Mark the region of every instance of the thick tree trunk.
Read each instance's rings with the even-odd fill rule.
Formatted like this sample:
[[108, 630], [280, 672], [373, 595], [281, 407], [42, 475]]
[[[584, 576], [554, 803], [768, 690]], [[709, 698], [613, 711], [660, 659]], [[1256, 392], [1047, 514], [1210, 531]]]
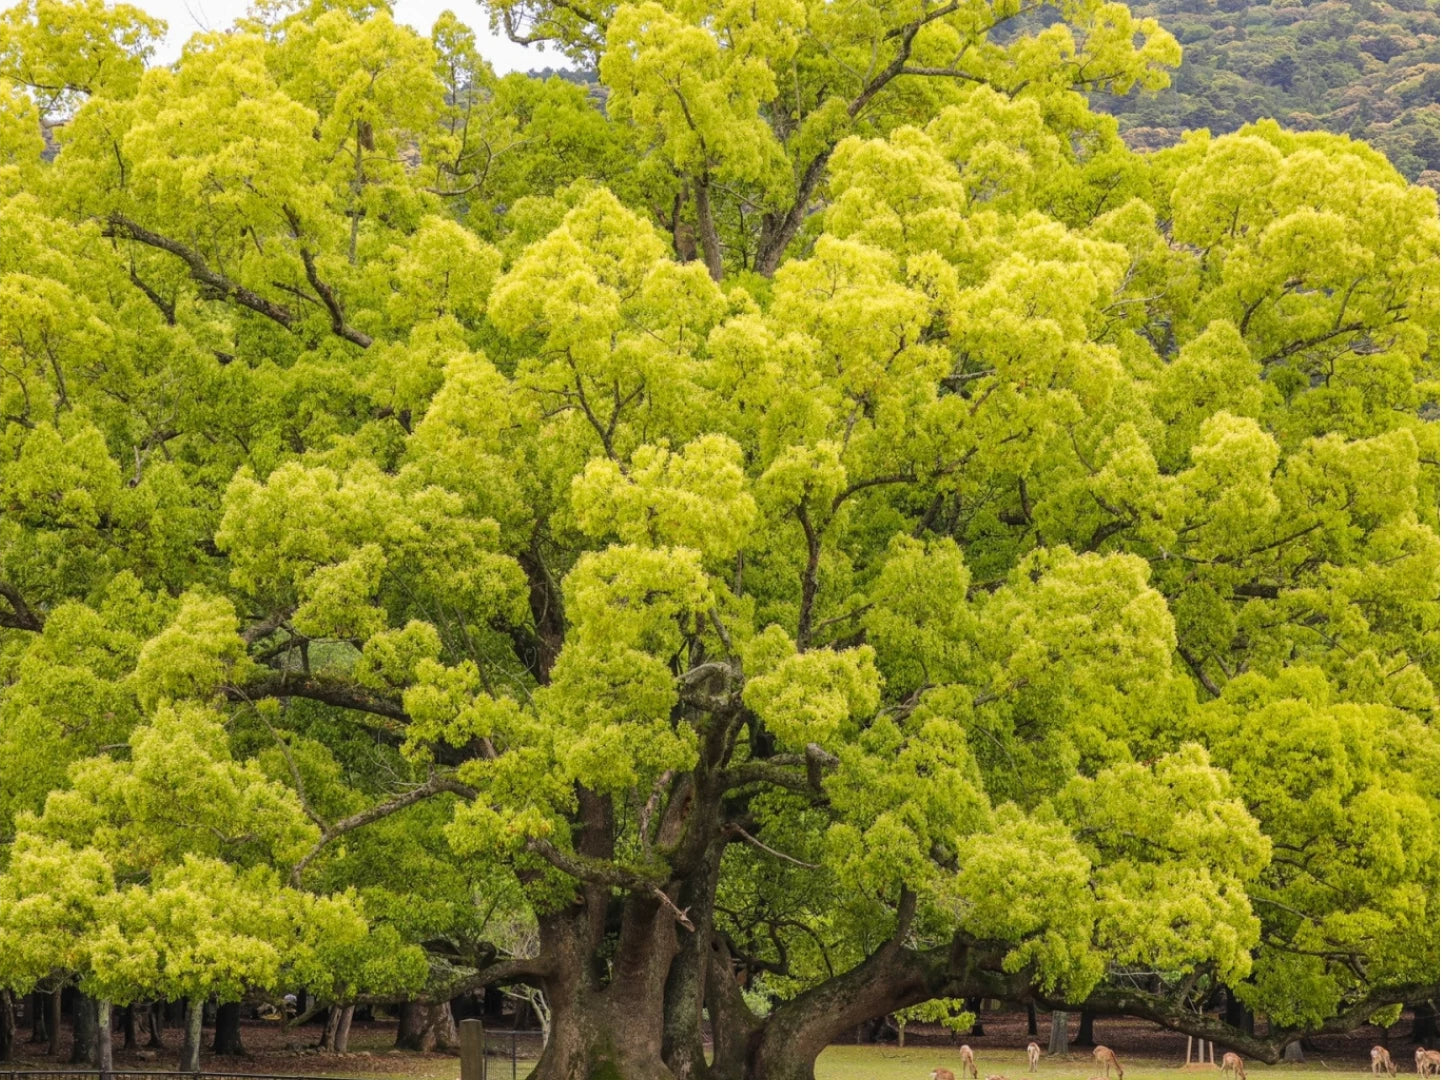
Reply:
[[185, 1033], [180, 1055], [180, 1068], [181, 1072], [199, 1073], [200, 1069], [201, 1046], [203, 1035], [204, 999], [193, 999], [187, 1003]]
[[0, 989], [0, 1063], [7, 1063], [12, 1060], [16, 1026], [14, 999], [11, 992], [7, 989]]
[[458, 1045], [457, 1034], [449, 1003], [431, 1004], [416, 1002], [407, 1002], [402, 1008], [395, 1047], [399, 1049], [427, 1052], [438, 1050], [455, 1050]]
[[1302, 1044], [1300, 1040], [1296, 1040], [1287, 1044], [1283, 1053], [1283, 1062], [1300, 1063], [1304, 1061], [1303, 1050]]
[[98, 1019], [96, 1002], [87, 996], [76, 992], [73, 1006], [74, 1034], [69, 1063], [77, 1065], [94, 1065], [98, 1063], [98, 1042], [97, 1035]]
[[974, 1022], [969, 1034], [974, 1037], [981, 1037], [986, 1035], [981, 1019], [983, 998], [972, 998], [967, 1003], [967, 1008], [974, 1014]]
[[123, 1050], [132, 1050], [138, 1048], [137, 1027], [135, 1013], [136, 1006], [132, 1004], [125, 1007], [122, 1012]]
[[335, 1052], [336, 1048], [336, 1036], [339, 1024], [342, 1006], [332, 1005], [327, 1008], [326, 1018], [321, 1034], [317, 1043], [317, 1047], [320, 1051], [328, 1053]]
[[333, 1050], [338, 1053], [346, 1053], [348, 1049], [349, 1034], [355, 1010], [355, 1005], [346, 1005], [340, 1012], [333, 1040]]
[[1027, 1002], [1027, 1034], [1035, 1038], [1038, 1034], [1038, 1025], [1036, 1005], [1032, 1002]]
[[50, 1056], [58, 1056], [60, 1052], [60, 1047], [62, 1020], [62, 991], [58, 988], [49, 994], [48, 1008], [49, 1016], [48, 1022], [49, 1042], [48, 1052]]
[[1225, 1018], [1226, 1023], [1243, 1031], [1250, 1036], [1255, 1034], [1254, 1016], [1251, 1010], [1244, 1007], [1229, 987], [1226, 991]]
[[1052, 1011], [1051, 1016], [1051, 1024], [1047, 1054], [1052, 1055], [1066, 1055], [1068, 1047], [1067, 1031], [1068, 1027], [1068, 1013], [1064, 1011]]
[[113, 1038], [112, 1007], [110, 1001], [101, 1001], [96, 1004], [97, 1026], [97, 1064], [99, 1071], [100, 1080], [113, 1080]]
[[49, 1029], [47, 1021], [47, 1016], [49, 1005], [49, 995], [36, 991], [30, 995], [31, 1025], [31, 1033], [29, 1043], [35, 1045], [46, 1044], [49, 1040]]
[[229, 1056], [246, 1056], [247, 1053], [243, 1045], [241, 1028], [241, 1007], [238, 1002], [221, 1004], [217, 1009], [215, 1030], [212, 1049], [215, 1054]]
[[1085, 1048], [1090, 1048], [1096, 1045], [1093, 1033], [1094, 1014], [1085, 1010], [1080, 1015], [1078, 1035], [1074, 1041], [1074, 1045]]

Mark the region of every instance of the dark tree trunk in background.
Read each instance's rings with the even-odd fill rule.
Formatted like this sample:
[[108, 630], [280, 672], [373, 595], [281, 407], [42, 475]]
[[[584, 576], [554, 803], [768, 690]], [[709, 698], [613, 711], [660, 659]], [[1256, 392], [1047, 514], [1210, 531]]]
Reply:
[[1075, 1045], [1082, 1047], [1091, 1047], [1095, 1045], [1093, 1033], [1093, 1025], [1094, 1017], [1090, 1012], [1084, 1011], [1081, 1013], [1078, 1034], [1074, 1041]]
[[1243, 1031], [1250, 1036], [1255, 1034], [1255, 1028], [1253, 1012], [1242, 1005], [1230, 989], [1226, 989], [1225, 1022]]
[[224, 1003], [217, 1008], [215, 1032], [212, 1049], [215, 1054], [228, 1056], [246, 1056], [241, 1030], [241, 1005], [237, 1003]]
[[1036, 1007], [1034, 1003], [1028, 1001], [1027, 1006], [1027, 1016], [1028, 1020], [1027, 1031], [1028, 1035], [1034, 1037], [1038, 1036], [1038, 1024]]
[[434, 1004], [407, 1002], [402, 1007], [395, 1048], [427, 1052], [440, 1049], [451, 1050], [458, 1046], [457, 1033], [448, 1003]]
[[49, 1014], [48, 1021], [49, 1044], [48, 1051], [50, 1056], [58, 1056], [60, 1052], [62, 1001], [62, 994], [60, 989], [56, 989], [49, 994], [48, 1009]]
[[31, 1034], [29, 1040], [31, 1044], [46, 1044], [49, 1040], [49, 1027], [47, 1021], [47, 1016], [49, 1005], [49, 995], [37, 991], [31, 994], [30, 1011]]
[[984, 1036], [985, 1032], [981, 1019], [983, 999], [979, 998], [974, 998], [967, 1002], [967, 1007], [974, 1015], [974, 1022], [969, 1035], [976, 1037]]
[[1413, 1020], [1411, 1038], [1413, 1042], [1426, 1048], [1437, 1047], [1439, 1040], [1439, 1010], [1434, 1002], [1421, 1002], [1413, 1006]]
[[0, 989], [0, 1062], [11, 1062], [16, 1028], [14, 998], [9, 990]]
[[98, 1024], [97, 1004], [93, 999], [77, 992], [73, 1003], [74, 1036], [69, 1063], [79, 1065], [97, 1065], [98, 1042], [97, 1037]]
[[1066, 1055], [1068, 1046], [1067, 1032], [1068, 1018], [1068, 1013], [1061, 1011], [1053, 1011], [1051, 1015], [1051, 1027], [1047, 1051], [1048, 1055]]
[[1290, 1063], [1300, 1063], [1304, 1061], [1302, 1042], [1300, 1040], [1289, 1043], [1285, 1048], [1283, 1055], [1283, 1061]]
[[164, 1024], [165, 1002], [155, 1002], [146, 1007], [145, 1022], [148, 1033], [147, 1046], [153, 1048], [163, 1049], [165, 1045], [164, 1040]]
[[138, 1045], [135, 1012], [136, 1006], [132, 1004], [125, 1007], [122, 1012], [123, 1050], [135, 1050]]

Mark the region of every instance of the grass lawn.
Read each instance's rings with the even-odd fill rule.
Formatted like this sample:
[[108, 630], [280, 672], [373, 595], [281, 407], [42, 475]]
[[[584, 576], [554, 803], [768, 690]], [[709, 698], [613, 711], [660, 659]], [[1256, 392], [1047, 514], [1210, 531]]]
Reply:
[[[828, 1048], [819, 1058], [816, 1071], [817, 1080], [927, 1080], [933, 1068], [944, 1067], [960, 1075], [958, 1054], [955, 1047], [924, 1046], [904, 1048], [869, 1046], [839, 1045]], [[1042, 1059], [1036, 1074], [1028, 1074], [1025, 1052], [1021, 1048], [1014, 1052], [977, 1048], [976, 1059], [981, 1080], [996, 1074], [1011, 1080], [1085, 1080], [1101, 1074], [1090, 1054], [1075, 1053], [1068, 1059]], [[1221, 1071], [1204, 1067], [1180, 1068], [1182, 1053], [1175, 1061], [1132, 1059], [1120, 1053], [1128, 1080], [1221, 1080]], [[1366, 1064], [1356, 1071], [1343, 1068], [1335, 1061], [1329, 1065], [1320, 1062], [1306, 1065], [1270, 1066], [1249, 1062], [1247, 1068], [1249, 1080], [1318, 1080], [1320, 1074], [1363, 1077], [1368, 1074]], [[1412, 1072], [1411, 1054], [1407, 1070], [1399, 1069], [1401, 1077]]]

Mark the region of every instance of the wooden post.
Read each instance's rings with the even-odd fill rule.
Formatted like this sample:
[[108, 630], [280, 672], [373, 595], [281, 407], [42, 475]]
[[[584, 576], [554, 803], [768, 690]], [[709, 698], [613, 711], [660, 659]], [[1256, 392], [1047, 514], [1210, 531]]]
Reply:
[[1214, 1049], [1214, 1044], [1210, 1039], [1208, 1042], [1208, 1064], [1215, 1066]]
[[1189, 1067], [1192, 1062], [1192, 1058], [1193, 1036], [1189, 1035], [1187, 1037], [1187, 1047], [1185, 1057], [1185, 1068]]
[[482, 1019], [471, 1018], [461, 1021], [458, 1027], [459, 1033], [461, 1072], [461, 1080], [484, 1080], [484, 1031]]

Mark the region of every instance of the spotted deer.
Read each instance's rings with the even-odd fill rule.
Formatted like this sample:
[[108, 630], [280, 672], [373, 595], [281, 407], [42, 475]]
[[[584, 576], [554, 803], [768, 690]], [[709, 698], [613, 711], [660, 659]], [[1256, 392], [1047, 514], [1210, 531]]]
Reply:
[[1238, 1080], [1247, 1080], [1243, 1061], [1239, 1055], [1229, 1051], [1223, 1055], [1220, 1068], [1223, 1073], [1231, 1076]]
[[973, 1052], [969, 1045], [963, 1044], [959, 1051], [961, 1063], [961, 1072], [964, 1077], [968, 1075], [969, 1071], [973, 1080], [977, 1080], [978, 1072], [975, 1063]]
[[1387, 1049], [1381, 1046], [1373, 1046], [1370, 1051], [1371, 1069], [1373, 1075], [1377, 1076], [1381, 1070], [1386, 1072], [1389, 1077], [1396, 1077], [1396, 1068]]
[[1097, 1063], [1104, 1065], [1104, 1080], [1109, 1080], [1112, 1068], [1116, 1068], [1118, 1075], [1118, 1080], [1123, 1080], [1123, 1068], [1112, 1050], [1103, 1045], [1099, 1045], [1093, 1050], [1093, 1055]]

